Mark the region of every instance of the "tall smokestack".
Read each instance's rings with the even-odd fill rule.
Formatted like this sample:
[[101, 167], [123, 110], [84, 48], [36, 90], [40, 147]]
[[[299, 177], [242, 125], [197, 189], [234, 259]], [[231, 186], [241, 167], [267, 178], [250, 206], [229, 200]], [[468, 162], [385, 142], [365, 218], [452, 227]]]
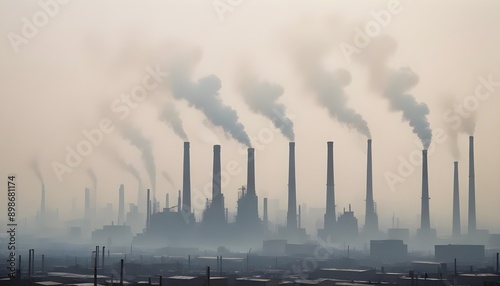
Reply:
[[84, 215], [86, 219], [89, 219], [90, 217], [90, 190], [87, 188], [85, 188], [85, 208]]
[[125, 218], [124, 211], [125, 206], [124, 199], [124, 186], [125, 185], [121, 184], [119, 190], [119, 200], [118, 219], [118, 225], [120, 225], [124, 224], [125, 221], [124, 216]]
[[452, 232], [453, 236], [459, 236], [461, 233], [460, 211], [459, 192], [459, 188], [458, 163], [456, 160], [454, 163], [454, 175], [453, 196], [453, 219]]
[[263, 220], [264, 226], [267, 231], [268, 228], [268, 200], [269, 199], [265, 198], [263, 200]]
[[221, 196], [221, 146], [219, 145], [214, 145], [213, 148], [214, 155], [213, 162], [213, 174], [212, 195], [212, 200], [215, 200], [220, 194]]
[[43, 220], [45, 216], [46, 203], [45, 200], [45, 187], [43, 183], [42, 184], [42, 189], [41, 198], [41, 202], [40, 215]]
[[374, 201], [373, 196], [373, 191], [372, 168], [372, 140], [368, 138], [367, 145], [367, 170], [366, 193], [366, 199], [365, 222], [365, 231], [370, 232], [378, 232], [378, 218], [375, 209]]
[[293, 229], [297, 229], [297, 220], [296, 197], [296, 189], [295, 166], [295, 142], [289, 142], [289, 165], [288, 188], [288, 203], [287, 224], [287, 228]]
[[183, 202], [182, 209], [185, 214], [191, 213], [191, 195], [190, 172], [190, 159], [189, 142], [184, 142], [184, 153], [183, 176], [183, 196], [182, 200]]
[[248, 148], [248, 152], [247, 181], [247, 194], [256, 194], [255, 187], [255, 165], [254, 148]]
[[474, 137], [470, 135], [469, 140], [469, 194], [468, 217], [468, 233], [471, 234], [476, 231], [476, 217], [475, 194], [475, 178], [474, 155]]
[[424, 230], [430, 230], [430, 221], [429, 204], [429, 200], [428, 177], [428, 170], [427, 155], [427, 151], [425, 148], [422, 152], [423, 157], [422, 180], [422, 194], [421, 217], [421, 229]]
[[150, 225], [150, 220], [151, 206], [150, 193], [150, 189], [147, 189], [147, 205], [146, 222], [146, 229], [149, 229]]
[[329, 141], [327, 144], [327, 167], [326, 202], [326, 212], [324, 216], [324, 229], [329, 231], [333, 230], [336, 219], [335, 203], [334, 186], [334, 175], [333, 152], [333, 142]]

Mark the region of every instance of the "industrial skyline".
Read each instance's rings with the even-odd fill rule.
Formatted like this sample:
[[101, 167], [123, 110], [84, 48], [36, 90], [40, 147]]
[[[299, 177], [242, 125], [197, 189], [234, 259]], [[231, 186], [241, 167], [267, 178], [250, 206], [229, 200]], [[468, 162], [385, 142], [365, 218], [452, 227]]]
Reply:
[[[39, 211], [58, 214], [62, 226], [66, 220], [97, 216], [121, 225], [133, 205], [144, 211], [146, 190], [150, 189], [152, 213], [163, 210], [167, 194], [173, 207], [180, 191], [181, 210], [201, 221], [207, 201], [219, 192], [212, 183], [220, 181], [220, 195], [213, 207], [218, 217], [236, 218], [242, 185], [248, 191], [252, 212], [263, 219], [264, 198], [270, 208], [286, 212], [268, 212], [268, 221], [304, 228], [310, 236], [350, 208], [358, 221], [359, 232], [369, 229], [384, 231], [392, 227], [392, 218], [411, 231], [421, 227], [436, 229], [438, 236], [453, 233], [453, 219], [462, 234], [485, 229], [500, 234], [499, 207], [500, 134], [494, 128], [500, 120], [498, 112], [500, 87], [500, 42], [495, 35], [500, 24], [494, 12], [499, 4], [474, 5], [465, 1], [456, 3], [456, 14], [448, 15], [446, 5], [403, 2], [377, 36], [367, 35], [367, 47], [356, 47], [366, 25], [389, 9], [384, 1], [373, 1], [363, 12], [344, 2], [313, 5], [300, 3], [268, 5], [244, 3], [226, 14], [223, 22], [212, 8], [193, 9], [192, 4], [171, 1], [141, 5], [131, 2], [123, 6], [87, 4], [61, 6], [60, 14], [15, 53], [8, 37], [0, 45], [2, 62], [0, 83], [2, 124], [0, 130], [6, 137], [0, 151], [2, 174], [17, 174], [22, 190], [18, 216], [34, 226]], [[0, 12], [9, 24], [0, 28], [4, 34], [22, 33], [22, 19], [41, 9], [35, 2], [32, 6], [0, 4]], [[423, 200], [422, 152], [428, 143], [428, 204]], [[255, 157], [255, 185], [249, 185], [247, 172], [250, 146]], [[115, 9], [135, 15], [129, 20], [113, 18]], [[294, 180], [290, 175], [290, 142], [294, 142]], [[462, 25], [464, 18], [470, 19], [470, 28], [458, 33], [450, 27]], [[123, 97], [143, 88], [147, 90], [147, 96]], [[344, 43], [360, 49], [346, 57]], [[59, 177], [53, 162], [68, 166]], [[220, 163], [214, 163], [215, 146], [220, 146]], [[92, 148], [84, 157], [79, 154], [78, 148]], [[220, 178], [214, 175], [214, 167], [220, 165]], [[429, 35], [412, 31], [435, 30]], [[328, 143], [333, 142], [331, 164]], [[0, 213], [0, 221], [6, 222], [6, 213]], [[367, 139], [373, 139], [373, 147], [366, 146]], [[454, 209], [461, 211], [460, 217], [453, 216]], [[116, 19], [116, 26], [108, 25], [110, 19]], [[123, 201], [118, 190], [124, 185]], [[450, 26], [441, 23], [446, 15]], [[87, 24], [88, 17], [95, 19], [94, 24]], [[297, 222], [299, 207], [303, 220]], [[422, 216], [429, 208], [429, 219]]]

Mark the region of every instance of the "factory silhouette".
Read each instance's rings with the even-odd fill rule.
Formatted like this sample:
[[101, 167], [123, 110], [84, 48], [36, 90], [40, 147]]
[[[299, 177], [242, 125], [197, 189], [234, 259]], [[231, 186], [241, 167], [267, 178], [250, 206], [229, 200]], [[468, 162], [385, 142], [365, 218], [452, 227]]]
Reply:
[[[431, 228], [432, 212], [428, 203], [433, 190], [429, 186], [428, 151], [422, 149], [422, 173], [420, 226], [411, 237], [409, 228], [400, 228], [393, 218], [392, 226], [385, 231], [380, 229], [376, 203], [376, 188], [373, 183], [372, 139], [367, 139], [365, 216], [363, 227], [359, 226], [358, 219], [350, 205], [339, 212], [335, 200], [334, 141], [326, 142], [326, 181], [323, 225], [318, 225], [315, 233], [308, 233], [304, 227], [302, 206], [297, 200], [296, 173], [296, 142], [289, 142], [287, 211], [281, 214], [286, 218], [284, 225], [269, 219], [269, 198], [260, 197], [256, 184], [255, 162], [259, 159], [254, 148], [247, 148], [246, 184], [239, 188], [236, 214], [230, 218], [222, 187], [221, 157], [224, 153], [220, 145], [213, 145], [213, 156], [211, 196], [200, 202], [200, 196], [191, 189], [191, 169], [190, 142], [183, 142], [182, 185], [174, 204], [167, 193], [163, 209], [153, 190], [139, 187], [137, 204], [130, 204], [127, 212], [125, 205], [126, 188], [122, 183], [118, 188], [118, 213], [116, 223], [99, 225], [99, 221], [107, 221], [114, 216], [111, 203], [99, 212], [92, 204], [90, 188], [84, 188], [84, 217], [65, 222], [66, 234], [60, 237], [54, 223], [58, 221], [58, 213], [46, 208], [45, 185], [41, 186], [41, 203], [36, 225], [37, 237], [45, 230], [52, 230], [54, 234], [37, 239], [23, 235], [19, 240], [28, 245], [37, 245], [36, 253], [43, 253], [35, 259], [35, 248], [29, 248], [28, 268], [19, 255], [17, 274], [24, 282], [49, 281], [71, 285], [74, 281], [110, 284], [123, 284], [125, 279], [133, 283], [143, 283], [164, 285], [217, 285], [310, 285], [342, 285], [355, 281], [359, 284], [414, 285], [421, 279], [433, 285], [449, 285], [450, 281], [473, 285], [487, 283], [498, 283], [500, 235], [476, 228], [475, 190], [474, 136], [469, 136], [469, 153], [467, 231], [461, 231], [458, 162], [453, 162], [453, 175], [451, 235], [439, 235], [438, 230]], [[205, 205], [200, 216], [195, 218], [194, 208], [201, 204]], [[50, 238], [61, 241], [56, 246], [49, 244]], [[296, 265], [310, 261], [314, 266]], [[262, 203], [262, 216], [259, 215], [259, 203]], [[69, 252], [74, 256], [74, 262], [67, 257]], [[434, 258], [428, 257], [433, 250]]]

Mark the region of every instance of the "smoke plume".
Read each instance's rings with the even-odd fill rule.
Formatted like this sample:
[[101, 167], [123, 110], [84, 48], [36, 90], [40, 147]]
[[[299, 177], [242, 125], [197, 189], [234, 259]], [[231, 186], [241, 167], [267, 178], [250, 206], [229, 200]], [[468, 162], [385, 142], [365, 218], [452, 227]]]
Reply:
[[195, 82], [190, 81], [185, 72], [177, 72], [170, 75], [173, 94], [176, 99], [184, 99], [193, 107], [203, 112], [206, 117], [213, 125], [222, 127], [224, 131], [239, 142], [249, 147], [251, 146], [249, 138], [245, 131], [244, 126], [238, 120], [238, 115], [236, 111], [230, 107], [224, 104], [219, 96], [219, 91], [221, 87], [221, 81], [216, 75], [209, 75]]
[[283, 95], [284, 91], [282, 86], [265, 81], [260, 81], [251, 76], [244, 76], [240, 81], [239, 86], [244, 98], [245, 102], [253, 112], [261, 114], [273, 122], [274, 126], [280, 130], [283, 135], [291, 141], [294, 141], [295, 133], [294, 135], [293, 122], [286, 116], [286, 106], [276, 101]]
[[461, 158], [461, 154], [458, 143], [458, 138], [460, 134], [464, 134], [470, 136], [474, 135], [476, 124], [477, 111], [471, 111], [467, 117], [458, 115], [459, 113], [455, 110], [459, 104], [458, 98], [448, 95], [443, 95], [445, 96], [440, 96], [445, 98], [442, 103], [443, 110], [446, 110], [446, 116], [454, 116], [449, 114], [454, 114], [456, 121], [449, 123], [445, 124], [445, 129], [451, 139], [447, 141], [450, 143], [450, 149], [455, 160], [459, 160]]
[[[320, 32], [311, 34], [302, 26], [294, 30], [292, 38], [292, 42], [286, 42], [287, 46], [292, 49], [293, 58], [296, 69], [300, 74], [307, 89], [315, 95], [317, 103], [327, 109], [330, 116], [347, 127], [355, 130], [369, 138], [371, 137], [370, 131], [367, 123], [361, 115], [347, 105], [348, 98], [344, 89], [351, 81], [351, 75], [346, 69], [339, 69], [333, 72], [327, 70], [323, 65], [325, 58], [334, 48], [333, 41], [327, 38], [318, 36]], [[329, 30], [330, 26], [321, 24], [313, 29], [325, 29], [324, 34], [332, 34]], [[305, 25], [311, 25], [309, 20]]]
[[32, 159], [31, 164], [30, 164], [32, 169], [36, 175], [42, 185], [44, 184], [43, 176], [42, 176], [39, 164], [37, 159]]
[[386, 89], [384, 93], [385, 97], [389, 99], [390, 103], [391, 109], [395, 111], [402, 111], [403, 119], [408, 122], [411, 127], [413, 132], [419, 137], [423, 145], [424, 149], [428, 149], [432, 139], [432, 131], [427, 116], [429, 113], [429, 107], [424, 103], [418, 103], [413, 95], [406, 93], [418, 83], [419, 79], [418, 77], [410, 68], [404, 67], [396, 71], [392, 71], [389, 76]]
[[140, 131], [130, 126], [124, 126], [122, 130], [122, 136], [141, 151], [141, 156], [143, 161], [150, 180], [153, 192], [154, 193], [156, 189], [156, 168], [154, 158], [150, 141], [143, 137]]
[[175, 107], [174, 103], [169, 101], [164, 106], [160, 114], [160, 119], [164, 122], [171, 127], [175, 134], [179, 136], [183, 141], [188, 141], [188, 138], [184, 130], [182, 120], [179, 113]]
[[162, 175], [173, 188], [174, 184], [174, 183], [172, 179], [169, 174], [165, 171], [162, 171], [161, 175], [162, 173]]
[[134, 178], [138, 181], [139, 186], [142, 186], [142, 180], [138, 170], [134, 167], [134, 165], [126, 163], [116, 152], [113, 148], [112, 150], [106, 152], [110, 154], [111, 154], [114, 160], [122, 169], [131, 173]]
[[395, 51], [398, 43], [392, 38], [384, 35], [373, 39], [369, 46], [362, 51], [357, 59], [368, 67], [370, 75], [370, 85], [373, 90], [380, 93], [390, 101], [390, 108], [394, 111], [402, 111], [403, 120], [407, 121], [412, 128], [413, 133], [417, 135], [421, 141], [424, 149], [428, 149], [432, 139], [432, 131], [427, 117], [429, 110], [427, 104], [418, 102], [414, 96], [408, 93], [419, 81], [417, 74], [407, 67], [403, 67], [397, 70], [394, 70], [388, 67], [387, 63], [390, 57]]

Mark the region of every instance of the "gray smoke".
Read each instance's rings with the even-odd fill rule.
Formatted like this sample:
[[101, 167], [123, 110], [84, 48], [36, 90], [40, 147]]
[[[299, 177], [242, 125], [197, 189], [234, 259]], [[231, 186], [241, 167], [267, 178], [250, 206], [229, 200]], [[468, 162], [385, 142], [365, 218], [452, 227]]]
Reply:
[[432, 139], [432, 131], [427, 117], [429, 110], [427, 104], [418, 102], [414, 96], [408, 93], [419, 81], [418, 75], [406, 66], [397, 70], [390, 69], [387, 64], [390, 57], [396, 51], [397, 43], [392, 37], [384, 35], [373, 39], [369, 46], [361, 52], [358, 59], [369, 68], [370, 76], [370, 84], [371, 88], [385, 96], [390, 102], [390, 106], [393, 111], [402, 111], [403, 120], [407, 121], [412, 128], [413, 133], [417, 135], [421, 141], [424, 149], [428, 149]]
[[452, 112], [457, 115], [456, 116], [458, 124], [453, 123], [449, 123], [445, 124], [445, 128], [450, 138], [451, 139], [447, 141], [450, 143], [450, 149], [455, 160], [459, 160], [461, 157], [461, 153], [459, 149], [458, 140], [460, 134], [470, 135], [468, 136], [474, 135], [476, 124], [476, 119], [477, 115], [476, 111], [471, 111], [468, 117], [462, 116], [458, 116], [458, 112], [456, 112], [456, 106], [460, 103], [456, 98], [452, 96], [448, 96], [444, 95], [444, 99], [442, 103], [443, 109]]
[[190, 105], [203, 112], [206, 117], [213, 125], [222, 127], [224, 131], [239, 142], [249, 147], [251, 146], [249, 138], [245, 131], [244, 126], [238, 120], [238, 115], [236, 111], [230, 107], [224, 104], [219, 96], [219, 91], [221, 87], [221, 81], [216, 75], [210, 75], [200, 79], [196, 82], [191, 82], [184, 72], [177, 72], [170, 74], [171, 86], [175, 99], [185, 99]]
[[153, 192], [154, 195], [156, 188], [156, 168], [154, 158], [150, 141], [144, 138], [140, 131], [130, 126], [124, 126], [122, 130], [122, 136], [141, 151], [141, 156], [143, 161], [150, 180]]
[[326, 107], [331, 117], [336, 118], [341, 123], [352, 129], [356, 130], [370, 139], [371, 135], [367, 122], [355, 110], [347, 106], [347, 95], [345, 94], [344, 87], [350, 83], [351, 79], [350, 73], [346, 70], [340, 69], [336, 73], [332, 74], [319, 70], [317, 76], [318, 78], [314, 80], [313, 88], [317, 96], [317, 100], [322, 106]]
[[139, 186], [142, 186], [142, 180], [140, 175], [138, 171], [134, 166], [134, 165], [126, 163], [116, 152], [113, 148], [108, 153], [112, 155], [114, 160], [122, 169], [131, 173], [134, 178], [138, 181]]
[[188, 138], [184, 130], [182, 121], [179, 113], [172, 102], [167, 102], [164, 106], [160, 114], [160, 119], [164, 122], [171, 127], [175, 134], [179, 136], [183, 141], [188, 141]]
[[[307, 29], [301, 27], [293, 33], [294, 40], [286, 45], [292, 49], [294, 60], [297, 70], [300, 74], [307, 89], [313, 93], [316, 97], [317, 103], [327, 109], [330, 116], [349, 128], [355, 130], [369, 138], [371, 134], [367, 123], [360, 114], [353, 109], [347, 106], [347, 102], [348, 98], [344, 89], [351, 81], [351, 75], [346, 69], [340, 69], [334, 72], [327, 71], [323, 65], [326, 55], [334, 49], [333, 42], [323, 37], [317, 37], [308, 33], [304, 34]], [[300, 34], [301, 30], [303, 34]]]
[[286, 116], [286, 106], [276, 101], [283, 95], [284, 91], [282, 86], [265, 81], [259, 81], [254, 78], [249, 77], [241, 79], [240, 88], [244, 98], [245, 102], [253, 112], [260, 114], [271, 120], [276, 128], [280, 129], [282, 134], [291, 141], [294, 141], [295, 136], [293, 126], [293, 122]]
[[162, 175], [173, 188], [174, 184], [174, 183], [172, 179], [169, 174], [165, 171], [162, 171], [161, 175], [162, 173]]
[[419, 137], [423, 145], [424, 149], [428, 149], [432, 139], [432, 131], [427, 116], [429, 113], [429, 109], [426, 103], [418, 103], [413, 95], [412, 95], [407, 92], [418, 83], [419, 79], [418, 77], [410, 68], [404, 67], [396, 71], [392, 71], [389, 75], [386, 89], [383, 94], [389, 99], [390, 103], [391, 109], [395, 111], [402, 111], [403, 119], [408, 122], [411, 127], [413, 132]]
[[31, 162], [30, 164], [32, 169], [36, 175], [42, 185], [44, 184], [43, 176], [42, 176], [38, 160], [34, 158]]
[[91, 179], [93, 186], [95, 192], [97, 189], [97, 180], [96, 176], [94, 172], [91, 168], [88, 168], [87, 171], [87, 173]]

